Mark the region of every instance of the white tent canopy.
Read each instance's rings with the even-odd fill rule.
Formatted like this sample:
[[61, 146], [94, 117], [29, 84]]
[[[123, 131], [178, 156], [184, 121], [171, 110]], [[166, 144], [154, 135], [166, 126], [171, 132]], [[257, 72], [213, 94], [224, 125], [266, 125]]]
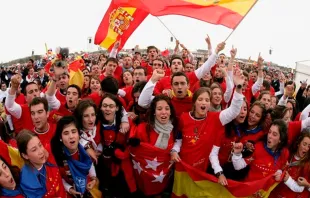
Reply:
[[298, 90], [300, 86], [300, 81], [307, 80], [308, 80], [308, 84], [310, 81], [310, 60], [305, 60], [307, 61], [302, 61], [296, 62], [296, 67], [295, 82], [297, 87], [296, 87], [297, 89], [295, 90]]

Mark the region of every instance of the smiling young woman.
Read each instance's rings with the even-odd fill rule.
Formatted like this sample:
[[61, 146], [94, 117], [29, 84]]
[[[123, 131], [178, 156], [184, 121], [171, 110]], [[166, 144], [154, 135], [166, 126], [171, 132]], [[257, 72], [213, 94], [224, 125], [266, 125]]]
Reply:
[[279, 184], [272, 192], [270, 196], [271, 198], [282, 197], [289, 197], [308, 198], [310, 195], [310, 178], [309, 174], [310, 168], [310, 151], [309, 153], [310, 145], [310, 134], [308, 129], [306, 129], [298, 136], [295, 142], [292, 146], [290, 151], [291, 151], [288, 165], [284, 177], [284, 181]]
[[[211, 89], [203, 87], [197, 90], [194, 94], [192, 100], [193, 106], [191, 112], [183, 113], [180, 118], [180, 127], [182, 139], [181, 148], [180, 150], [175, 143], [174, 149], [180, 151], [180, 156], [178, 156], [178, 152], [172, 151], [171, 156], [172, 160], [177, 162], [179, 157], [184, 162], [202, 171], [206, 171], [209, 164], [209, 157], [215, 174], [219, 177], [219, 182], [223, 185], [227, 185], [227, 181], [219, 164], [218, 156], [221, 140], [224, 135], [225, 125], [237, 117], [241, 109], [243, 103], [242, 86], [244, 78], [240, 70], [238, 71], [234, 77], [234, 82], [236, 87], [232, 102], [230, 107], [220, 112], [209, 112], [211, 100]], [[212, 152], [215, 154], [211, 157]], [[186, 186], [182, 186], [182, 188], [186, 188]], [[174, 185], [179, 185], [175, 183]]]
[[51, 143], [52, 152], [54, 155], [61, 174], [63, 184], [67, 192], [67, 196], [71, 197], [75, 197], [76, 195], [80, 195], [88, 197], [92, 197], [92, 191], [95, 190], [95, 186], [97, 183], [96, 172], [90, 157], [88, 155], [81, 144], [79, 144], [80, 137], [80, 133], [78, 129], [76, 119], [72, 116], [65, 116], [59, 120], [54, 137], [52, 138]]
[[251, 158], [243, 158], [241, 152], [243, 149], [243, 143], [234, 143], [234, 149], [232, 159], [233, 165], [236, 170], [241, 170], [250, 165], [250, 169], [245, 181], [253, 181], [261, 179], [273, 173], [276, 181], [280, 181], [280, 179], [282, 172], [281, 170], [284, 168], [287, 162], [289, 155], [288, 149], [286, 148], [288, 140], [287, 133], [287, 128], [286, 123], [282, 120], [275, 120], [272, 124], [270, 128], [268, 133], [263, 137], [262, 141], [260, 141], [255, 145], [255, 149]]
[[37, 135], [27, 130], [22, 130], [16, 137], [18, 148], [21, 156], [24, 160], [25, 164], [22, 169], [20, 177], [21, 177], [20, 185], [22, 190], [26, 197], [50, 197], [48, 198], [57, 197], [66, 197], [65, 193], [58, 167], [54, 164], [52, 159], [49, 155], [47, 150], [46, 150], [37, 136]]

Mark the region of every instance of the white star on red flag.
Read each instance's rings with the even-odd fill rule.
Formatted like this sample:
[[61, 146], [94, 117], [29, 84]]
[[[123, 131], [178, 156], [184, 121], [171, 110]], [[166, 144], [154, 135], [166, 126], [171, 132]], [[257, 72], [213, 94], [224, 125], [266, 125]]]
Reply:
[[147, 163], [147, 167], [146, 165], [145, 168], [150, 168], [154, 170], [155, 171], [156, 171], [158, 166], [164, 163], [160, 162], [158, 162], [157, 159], [157, 157], [155, 157], [154, 160], [150, 161], [152, 160], [149, 160], [145, 159]]
[[132, 161], [134, 165], [133, 168], [137, 170], [140, 176], [141, 171], [143, 171], [142, 167], [140, 166], [140, 162], [135, 162], [137, 161], [133, 160]]
[[164, 172], [162, 170], [159, 175], [157, 175], [153, 174], [153, 176], [156, 178], [151, 182], [158, 182], [162, 183], [165, 176]]

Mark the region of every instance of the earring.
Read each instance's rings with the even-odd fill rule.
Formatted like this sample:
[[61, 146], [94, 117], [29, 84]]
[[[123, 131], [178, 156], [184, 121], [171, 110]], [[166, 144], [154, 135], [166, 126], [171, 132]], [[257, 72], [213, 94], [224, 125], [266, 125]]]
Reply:
[[62, 139], [60, 139], [60, 142], [62, 142]]

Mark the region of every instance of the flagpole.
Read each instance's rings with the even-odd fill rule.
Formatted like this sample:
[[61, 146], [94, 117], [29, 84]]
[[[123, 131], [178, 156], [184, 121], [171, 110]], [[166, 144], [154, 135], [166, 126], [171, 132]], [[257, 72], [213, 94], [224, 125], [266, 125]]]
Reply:
[[240, 20], [236, 27], [232, 30], [234, 31], [231, 31], [231, 32], [225, 40], [224, 42], [226, 42], [234, 32], [243, 20], [256, 4], [258, 1], [259, 0], [256, 0], [256, 1], [247, 12], [243, 18], [242, 19], [242, 20]]
[[176, 37], [168, 27], [164, 24], [160, 18], [156, 16], [156, 17], [161, 23], [170, 33], [175, 39], [176, 40], [178, 40]]

